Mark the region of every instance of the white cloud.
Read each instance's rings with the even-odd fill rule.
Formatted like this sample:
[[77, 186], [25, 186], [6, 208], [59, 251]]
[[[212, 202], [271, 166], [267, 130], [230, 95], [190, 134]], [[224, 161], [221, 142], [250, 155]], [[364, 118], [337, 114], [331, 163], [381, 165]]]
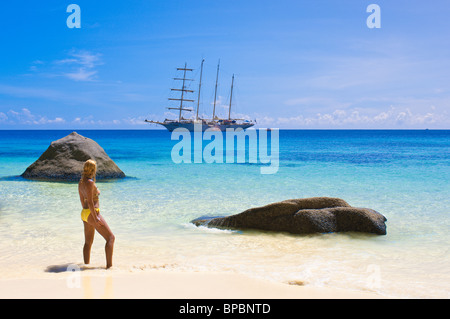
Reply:
[[102, 64], [101, 58], [101, 54], [96, 53], [92, 53], [88, 51], [79, 51], [73, 50], [67, 54], [69, 57], [59, 60], [54, 61], [52, 63], [56, 70], [58, 76], [63, 76], [69, 79], [76, 81], [94, 81], [98, 72], [96, 69], [96, 67]]
[[69, 71], [63, 72], [62, 75], [72, 80], [79, 81], [93, 81], [97, 73], [96, 67], [102, 63], [100, 57], [102, 56], [99, 54], [94, 54], [90, 52], [86, 51], [73, 51], [69, 53], [70, 58], [65, 59], [57, 61], [55, 61], [56, 64], [69, 66], [72, 69]]
[[95, 119], [93, 115], [90, 115], [82, 118], [80, 117], [75, 118], [71, 123], [76, 125], [90, 127], [119, 127], [122, 125], [129, 126], [148, 125], [145, 121], [145, 117], [131, 117], [120, 119], [104, 120], [106, 119]]
[[64, 77], [74, 81], [93, 81], [97, 80], [98, 71], [97, 67], [103, 64], [101, 57], [101, 54], [83, 50], [72, 50], [67, 53], [65, 57], [57, 60], [49, 61], [36, 60], [32, 62], [29, 68], [30, 73], [26, 74], [27, 76], [32, 75], [39, 75], [47, 77]]
[[45, 116], [37, 115], [32, 114], [30, 110], [26, 108], [22, 108], [20, 111], [10, 110], [5, 114], [0, 112], [0, 122], [6, 122], [13, 125], [21, 124], [30, 125], [36, 125], [57, 124], [64, 124], [66, 121], [61, 117], [57, 117], [53, 119], [50, 119]]
[[5, 122], [8, 120], [8, 116], [6, 114], [2, 112], [0, 112], [0, 123]]
[[278, 126], [288, 128], [359, 128], [363, 129], [368, 128], [425, 128], [429, 127], [448, 128], [450, 125], [450, 118], [446, 112], [438, 113], [432, 108], [424, 112], [414, 112], [408, 108], [400, 108], [391, 106], [388, 110], [379, 111], [375, 112], [371, 110], [353, 108], [348, 110], [338, 109], [331, 112], [323, 113], [318, 113], [308, 116], [298, 115], [290, 117], [279, 117], [275, 119], [267, 117], [261, 117], [257, 119], [259, 125], [265, 125]]
[[93, 125], [97, 123], [94, 120], [92, 115], [91, 115], [83, 118], [78, 117], [73, 120], [72, 123], [75, 124], [84, 125], [88, 125], [92, 124]]
[[72, 80], [77, 81], [92, 81], [97, 73], [97, 71], [89, 71], [85, 69], [81, 68], [79, 68], [79, 69], [73, 72], [70, 72], [64, 73], [64, 76]]
[[132, 117], [134, 118], [129, 117], [121, 121], [125, 124], [136, 126], [137, 125], [147, 125], [149, 124], [145, 122], [146, 117], [142, 116], [138, 117]]
[[53, 120], [48, 120], [48, 123], [65, 123], [65, 120], [62, 118], [58, 117]]
[[94, 54], [84, 50], [80, 51], [73, 50], [67, 54], [71, 57], [61, 60], [57, 60], [53, 63], [58, 64], [74, 64], [81, 65], [84, 67], [88, 68], [92, 68], [94, 67], [100, 63], [100, 54]]

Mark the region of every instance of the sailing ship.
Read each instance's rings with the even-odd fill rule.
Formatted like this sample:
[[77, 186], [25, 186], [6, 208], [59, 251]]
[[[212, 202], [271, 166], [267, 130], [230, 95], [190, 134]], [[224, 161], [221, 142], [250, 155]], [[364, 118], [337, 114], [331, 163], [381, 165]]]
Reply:
[[200, 95], [202, 82], [203, 64], [205, 60], [203, 59], [201, 63], [200, 78], [199, 82], [196, 115], [194, 119], [187, 119], [183, 117], [183, 112], [194, 112], [193, 108], [186, 107], [186, 103], [192, 103], [196, 101], [186, 98], [188, 93], [194, 93], [192, 89], [187, 88], [186, 83], [195, 80], [186, 78], [186, 72], [191, 72], [195, 69], [187, 68], [186, 62], [183, 68], [177, 68], [177, 71], [183, 71], [183, 78], [174, 78], [174, 79], [182, 82], [181, 88], [172, 88], [171, 91], [176, 91], [181, 93], [180, 98], [168, 98], [172, 101], [179, 101], [179, 105], [175, 107], [168, 107], [169, 110], [178, 110], [178, 119], [173, 120], [169, 119], [165, 119], [163, 122], [150, 120], [146, 120], [144, 122], [162, 125], [171, 132], [178, 128], [185, 128], [192, 132], [194, 131], [195, 127], [199, 128], [203, 131], [208, 129], [224, 131], [228, 128], [236, 129], [239, 128], [246, 129], [255, 125], [253, 121], [242, 119], [237, 119], [231, 118], [231, 112], [234, 81], [234, 73], [232, 78], [230, 98], [228, 110], [228, 118], [226, 119], [219, 118], [216, 114], [217, 91], [219, 72], [220, 60], [217, 67], [212, 119], [204, 119], [199, 117], [199, 113]]

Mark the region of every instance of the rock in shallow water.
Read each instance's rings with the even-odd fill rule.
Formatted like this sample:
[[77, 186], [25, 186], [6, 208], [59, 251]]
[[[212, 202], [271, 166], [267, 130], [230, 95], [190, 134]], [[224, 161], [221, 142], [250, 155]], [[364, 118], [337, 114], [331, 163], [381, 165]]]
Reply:
[[83, 168], [84, 162], [89, 159], [94, 159], [97, 163], [97, 180], [119, 178], [125, 177], [125, 175], [106, 153], [100, 145], [91, 139], [82, 136], [75, 132], [73, 132], [67, 136], [51, 143], [47, 150], [31, 165], [30, 165], [21, 176], [28, 179], [66, 181], [72, 181], [80, 179]]
[[328, 233], [326, 232], [346, 232], [350, 231], [372, 233], [379, 235], [386, 235], [385, 217], [381, 214], [372, 209], [351, 207], [348, 203], [343, 200], [338, 198], [318, 197], [313, 198], [297, 199], [293, 199], [275, 203], [264, 206], [249, 209], [239, 214], [223, 217], [206, 217], [193, 220], [192, 223], [198, 226], [202, 226], [230, 229], [254, 229], [268, 231], [287, 232], [295, 234]]

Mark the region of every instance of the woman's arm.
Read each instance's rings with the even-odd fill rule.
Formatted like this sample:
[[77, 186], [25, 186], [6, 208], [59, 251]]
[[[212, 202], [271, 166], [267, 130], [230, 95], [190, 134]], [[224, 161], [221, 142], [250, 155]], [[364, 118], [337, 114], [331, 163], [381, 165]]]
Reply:
[[84, 208], [84, 197], [81, 190], [81, 185], [79, 182], [78, 187], [79, 195], [82, 208]]

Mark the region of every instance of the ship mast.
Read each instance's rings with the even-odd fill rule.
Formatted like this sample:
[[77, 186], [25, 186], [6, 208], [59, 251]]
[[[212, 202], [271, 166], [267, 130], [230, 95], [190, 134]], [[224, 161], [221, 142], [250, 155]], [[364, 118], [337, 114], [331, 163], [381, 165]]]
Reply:
[[215, 90], [214, 100], [213, 115], [212, 121], [214, 122], [215, 118], [216, 99], [217, 93], [218, 78], [219, 72], [220, 60], [219, 60], [217, 68], [217, 73], [216, 77]]
[[234, 79], [234, 75], [233, 73], [232, 80], [231, 89], [230, 98], [229, 109], [228, 120], [231, 120], [231, 109], [232, 101], [233, 89]]
[[203, 58], [201, 64], [200, 78], [199, 83], [198, 95], [197, 106], [196, 118], [197, 122], [199, 118], [198, 116], [199, 108], [200, 98], [201, 84], [202, 78], [203, 64], [205, 60]]
[[173, 108], [169, 107], [168, 109], [180, 110], [179, 111], [179, 121], [181, 121], [182, 116], [182, 111], [192, 111], [192, 109], [183, 108], [183, 103], [184, 101], [189, 102], [194, 102], [194, 100], [184, 98], [184, 93], [187, 92], [192, 93], [195, 91], [186, 89], [185, 84], [186, 81], [193, 81], [193, 79], [187, 79], [186, 76], [186, 71], [193, 71], [193, 69], [189, 69], [187, 68], [187, 64], [186, 62], [184, 68], [177, 68], [178, 71], [184, 71], [183, 78], [174, 78], [174, 80], [181, 80], [182, 82], [182, 88], [180, 89], [175, 89], [173, 88], [170, 90], [175, 91], [181, 91], [181, 97], [180, 99], [174, 98], [169, 98], [169, 100], [173, 100], [180, 101], [180, 103], [179, 107]]

